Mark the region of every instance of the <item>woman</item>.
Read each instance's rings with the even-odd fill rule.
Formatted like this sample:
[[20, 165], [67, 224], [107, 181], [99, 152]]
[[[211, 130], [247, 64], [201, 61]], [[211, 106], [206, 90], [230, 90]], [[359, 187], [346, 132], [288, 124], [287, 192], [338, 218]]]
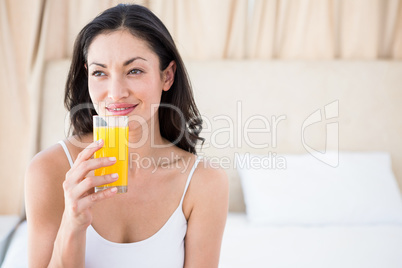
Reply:
[[[105, 11], [83, 28], [76, 40], [72, 62], [66, 86], [65, 102], [71, 117], [73, 136], [36, 155], [29, 166], [26, 177], [26, 204], [29, 239], [29, 263], [31, 267], [217, 267], [228, 204], [228, 182], [224, 172], [196, 156], [195, 148], [201, 129], [201, 120], [193, 99], [191, 89], [182, 60], [169, 33], [161, 21], [146, 8], [135, 5], [119, 5]], [[114, 161], [105, 158], [93, 159], [93, 154], [102, 147], [104, 141], [92, 141], [92, 117], [95, 113], [110, 115], [126, 115], [137, 120], [130, 120], [129, 128], [129, 154], [148, 159], [152, 163], [160, 163], [160, 159], [169, 159], [168, 163], [144, 166], [130, 163], [128, 172], [129, 188], [128, 193], [116, 195], [116, 187], [95, 193], [92, 188], [117, 180], [110, 175], [95, 177], [93, 172], [96, 168], [113, 165]]]

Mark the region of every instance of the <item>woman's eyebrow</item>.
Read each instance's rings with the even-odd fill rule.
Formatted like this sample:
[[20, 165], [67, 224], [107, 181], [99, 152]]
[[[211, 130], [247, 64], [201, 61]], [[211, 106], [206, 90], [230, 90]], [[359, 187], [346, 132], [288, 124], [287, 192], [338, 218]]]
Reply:
[[123, 66], [127, 66], [128, 65], [134, 61], [139, 59], [142, 60], [147, 61], [147, 60], [141, 57], [136, 57], [132, 58], [124, 62]]
[[[127, 66], [128, 65], [134, 61], [139, 59], [142, 60], [147, 61], [147, 60], [141, 57], [134, 57], [128, 60], [123, 63], [123, 66]], [[89, 66], [93, 65], [97, 65], [103, 68], [107, 68], [107, 65], [95, 62], [93, 62], [89, 64]]]
[[97, 65], [101, 67], [106, 68], [107, 66], [103, 64], [95, 62], [93, 62], [89, 64], [89, 66], [93, 65]]

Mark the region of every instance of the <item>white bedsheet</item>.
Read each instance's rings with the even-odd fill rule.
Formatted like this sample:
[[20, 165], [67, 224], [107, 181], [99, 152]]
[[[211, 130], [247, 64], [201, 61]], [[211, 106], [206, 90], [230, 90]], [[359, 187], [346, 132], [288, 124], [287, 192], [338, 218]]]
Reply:
[[402, 268], [402, 225], [323, 226], [319, 227], [284, 226], [258, 226], [248, 224], [245, 213], [229, 213], [222, 244], [220, 264], [220, 268], [246, 268], [251, 267], [255, 268], [264, 267], [274, 268], [297, 267], [321, 268], [340, 267], [345, 268], [349, 267], [358, 268]]

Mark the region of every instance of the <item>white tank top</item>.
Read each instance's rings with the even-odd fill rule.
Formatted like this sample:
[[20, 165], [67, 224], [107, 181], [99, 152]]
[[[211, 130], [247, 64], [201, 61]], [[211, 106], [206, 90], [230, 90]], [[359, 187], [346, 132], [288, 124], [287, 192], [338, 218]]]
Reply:
[[[150, 237], [142, 241], [131, 243], [117, 243], [109, 241], [100, 236], [91, 225], [87, 228], [86, 241], [85, 268], [111, 268], [127, 267], [156, 268], [182, 268], [184, 265], [184, 240], [187, 229], [187, 222], [182, 209], [183, 200], [194, 172], [201, 157], [197, 157], [188, 177], [185, 186], [184, 192], [181, 198], [180, 204], [160, 230]], [[69, 152], [63, 141], [60, 142], [72, 167], [73, 163]]]

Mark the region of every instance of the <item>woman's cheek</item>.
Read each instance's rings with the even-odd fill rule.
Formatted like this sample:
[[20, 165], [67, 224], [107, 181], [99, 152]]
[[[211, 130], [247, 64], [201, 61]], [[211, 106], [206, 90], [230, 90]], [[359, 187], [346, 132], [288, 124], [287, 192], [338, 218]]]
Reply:
[[103, 91], [98, 88], [94, 87], [93, 83], [89, 83], [89, 94], [93, 105], [95, 109], [98, 114], [103, 114], [105, 111], [105, 100]]

